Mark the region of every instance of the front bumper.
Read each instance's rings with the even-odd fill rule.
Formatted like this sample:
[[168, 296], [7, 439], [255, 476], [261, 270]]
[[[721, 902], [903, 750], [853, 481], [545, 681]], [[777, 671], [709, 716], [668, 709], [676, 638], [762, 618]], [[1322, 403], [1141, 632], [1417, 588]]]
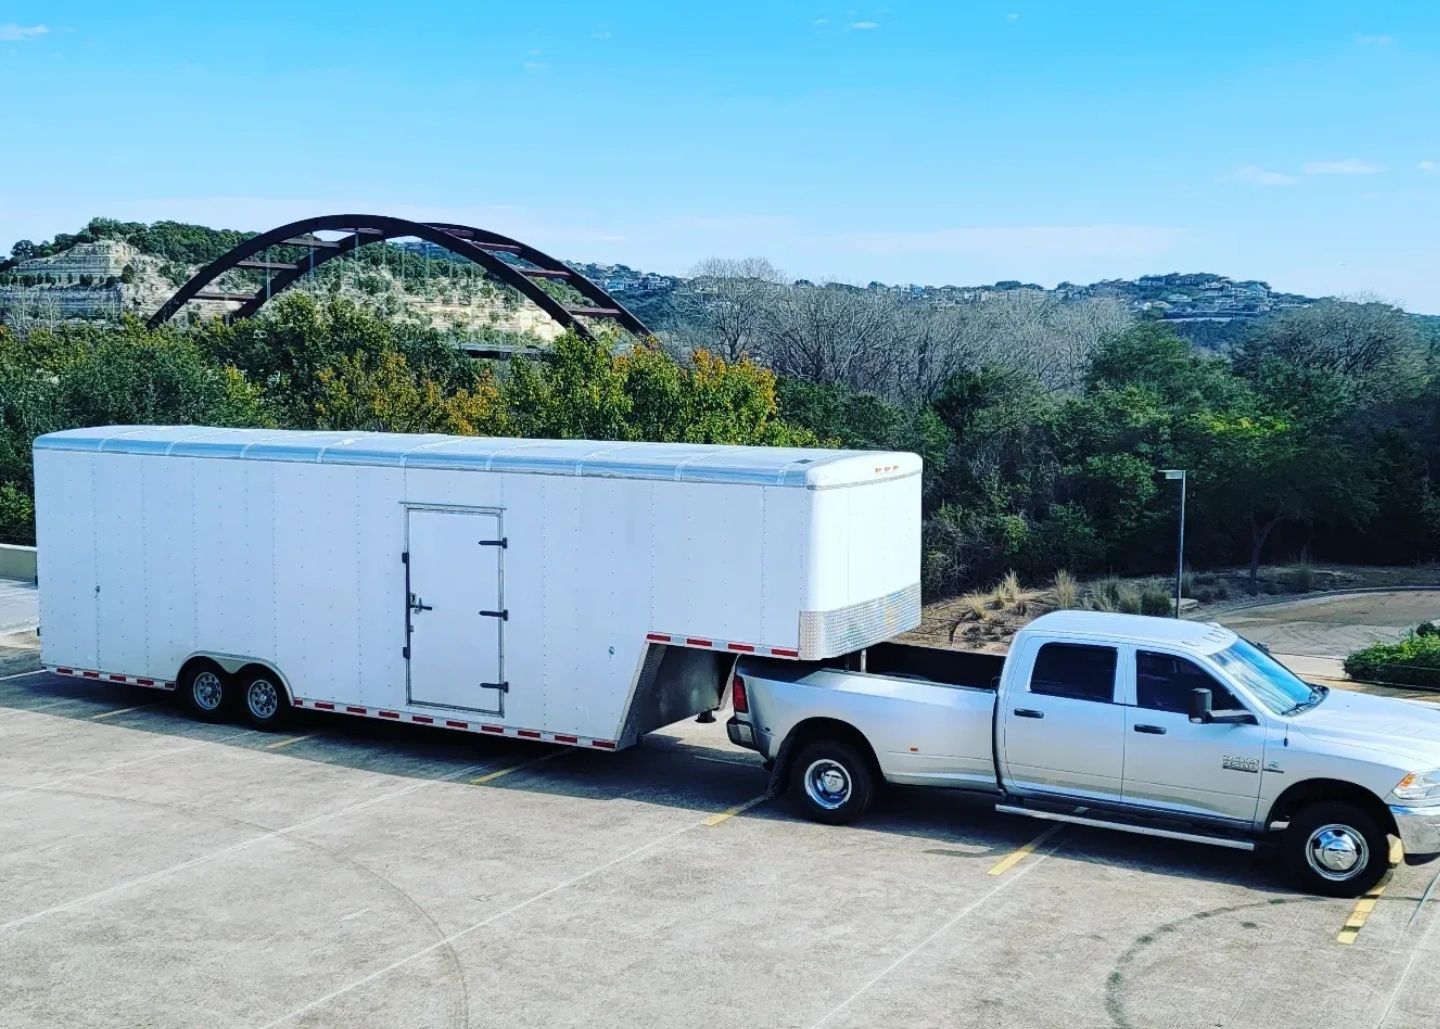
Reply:
[[1407, 864], [1423, 863], [1440, 855], [1440, 805], [1419, 807], [1391, 805], [1389, 809], [1393, 815], [1404, 850]]

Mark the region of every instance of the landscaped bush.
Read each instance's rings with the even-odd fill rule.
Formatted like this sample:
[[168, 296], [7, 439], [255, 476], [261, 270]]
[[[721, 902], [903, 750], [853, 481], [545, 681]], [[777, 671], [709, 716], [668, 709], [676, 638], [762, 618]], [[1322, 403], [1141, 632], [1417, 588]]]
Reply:
[[1155, 616], [1167, 616], [1171, 614], [1173, 601], [1169, 592], [1161, 588], [1153, 586], [1145, 589], [1140, 596], [1140, 613]]
[[1346, 658], [1344, 665], [1347, 675], [1356, 680], [1390, 683], [1440, 689], [1440, 634], [1413, 633], [1397, 643], [1378, 643], [1353, 653]]

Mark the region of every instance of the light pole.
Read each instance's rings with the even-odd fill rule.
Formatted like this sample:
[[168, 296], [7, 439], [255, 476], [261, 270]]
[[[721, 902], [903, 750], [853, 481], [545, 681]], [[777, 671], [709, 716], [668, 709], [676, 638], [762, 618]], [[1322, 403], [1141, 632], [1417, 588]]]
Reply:
[[1177, 559], [1175, 586], [1175, 600], [1174, 617], [1180, 618], [1183, 578], [1184, 556], [1185, 520], [1187, 481], [1187, 471], [1182, 469], [1162, 469], [1161, 472], [1166, 480], [1178, 480], [1180, 484], [1180, 500], [1178, 524]]

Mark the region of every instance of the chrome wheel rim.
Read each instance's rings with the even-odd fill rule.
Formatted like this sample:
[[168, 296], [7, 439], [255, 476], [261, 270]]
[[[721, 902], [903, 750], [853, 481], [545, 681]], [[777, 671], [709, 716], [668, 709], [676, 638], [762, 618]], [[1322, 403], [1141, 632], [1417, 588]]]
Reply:
[[192, 683], [191, 694], [197, 707], [207, 712], [213, 712], [219, 708], [223, 699], [223, 684], [219, 676], [211, 671], [205, 671], [198, 674]]
[[831, 759], [821, 759], [814, 762], [807, 768], [804, 779], [806, 792], [810, 800], [818, 806], [827, 810], [835, 810], [844, 805], [850, 797], [852, 790], [852, 783], [848, 772], [842, 764]]
[[258, 719], [265, 720], [274, 716], [279, 709], [279, 701], [278, 690], [272, 682], [264, 679], [257, 679], [251, 682], [247, 690], [247, 704], [252, 715]]
[[1306, 844], [1306, 856], [1308, 864], [1315, 873], [1330, 881], [1344, 881], [1354, 877], [1367, 867], [1369, 860], [1369, 848], [1365, 836], [1350, 826], [1336, 823], [1322, 826], [1313, 831]]

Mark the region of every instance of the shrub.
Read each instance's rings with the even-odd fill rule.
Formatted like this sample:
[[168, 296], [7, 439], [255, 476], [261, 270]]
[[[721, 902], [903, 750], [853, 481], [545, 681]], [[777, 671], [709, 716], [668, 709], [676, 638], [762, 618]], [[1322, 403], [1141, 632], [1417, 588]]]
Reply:
[[1440, 627], [1430, 620], [1419, 624], [1414, 631], [1416, 636], [1430, 636], [1440, 634]]
[[1024, 591], [1016, 572], [1011, 569], [1002, 579], [996, 588], [995, 595], [998, 607], [1010, 608], [1018, 606], [1024, 598]]
[[1285, 575], [1285, 583], [1291, 591], [1302, 593], [1309, 592], [1315, 589], [1316, 574], [1315, 569], [1309, 558], [1308, 552], [1302, 552], [1297, 564], [1287, 571]]
[[1139, 601], [1140, 613], [1148, 615], [1163, 616], [1171, 614], [1173, 603], [1171, 596], [1166, 590], [1157, 586], [1152, 586], [1146, 588], [1140, 595]]
[[1054, 589], [1056, 605], [1058, 609], [1074, 609], [1079, 607], [1079, 589], [1077, 581], [1067, 570], [1061, 569], [1056, 574], [1054, 580]]
[[1421, 634], [1414, 633], [1395, 643], [1377, 643], [1350, 654], [1344, 661], [1345, 672], [1353, 679], [1434, 688], [1440, 688], [1440, 634], [1434, 633]]

